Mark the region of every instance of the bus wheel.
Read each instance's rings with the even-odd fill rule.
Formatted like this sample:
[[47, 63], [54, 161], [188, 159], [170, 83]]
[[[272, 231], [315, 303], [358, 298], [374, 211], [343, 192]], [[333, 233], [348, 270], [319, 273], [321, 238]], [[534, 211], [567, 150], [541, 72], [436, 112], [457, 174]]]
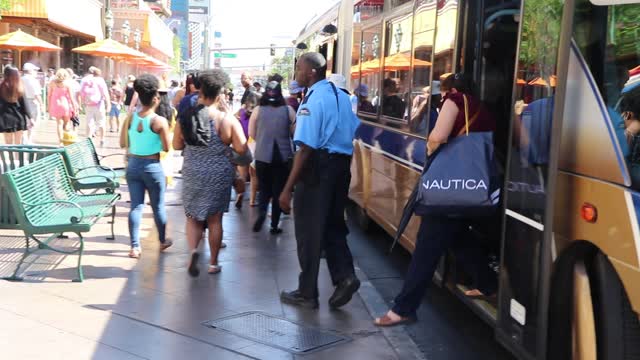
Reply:
[[575, 243], [556, 260], [551, 292], [551, 298], [549, 306], [548, 359], [572, 359], [627, 360], [640, 358], [640, 326], [637, 315], [632, 309], [622, 284], [609, 260], [593, 245], [587, 242], [581, 241]]

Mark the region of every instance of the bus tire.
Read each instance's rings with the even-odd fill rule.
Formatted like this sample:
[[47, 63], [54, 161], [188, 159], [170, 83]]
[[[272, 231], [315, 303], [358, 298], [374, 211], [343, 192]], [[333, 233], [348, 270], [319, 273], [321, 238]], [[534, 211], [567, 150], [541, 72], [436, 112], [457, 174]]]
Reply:
[[558, 258], [555, 263], [551, 286], [551, 296], [549, 304], [549, 318], [548, 329], [547, 358], [551, 360], [559, 359], [574, 359], [573, 328], [574, 307], [575, 301], [574, 296], [575, 268], [584, 265], [588, 279], [595, 330], [597, 358], [601, 360], [629, 360], [640, 359], [640, 327], [637, 314], [633, 311], [623, 286], [615, 270], [605, 255], [598, 250], [593, 244], [585, 241], [577, 241]]
[[640, 324], [638, 320], [638, 316], [633, 310], [623, 285], [611, 263], [603, 253], [598, 252], [594, 257], [589, 270], [590, 276], [593, 280], [591, 283], [597, 339], [598, 359], [612, 360], [617, 359], [623, 360], [640, 359]]

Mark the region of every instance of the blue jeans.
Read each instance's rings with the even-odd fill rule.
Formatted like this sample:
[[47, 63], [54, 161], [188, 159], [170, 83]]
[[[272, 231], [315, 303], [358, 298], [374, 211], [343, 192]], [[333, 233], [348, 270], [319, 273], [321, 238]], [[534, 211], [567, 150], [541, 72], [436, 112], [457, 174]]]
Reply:
[[131, 204], [128, 222], [131, 242], [131, 247], [140, 247], [139, 231], [144, 207], [144, 200], [145, 190], [148, 191], [153, 212], [155, 223], [158, 230], [160, 242], [164, 244], [165, 240], [167, 217], [164, 201], [166, 184], [165, 175], [159, 160], [151, 159], [145, 159], [134, 157], [129, 157], [126, 178], [130, 192]]

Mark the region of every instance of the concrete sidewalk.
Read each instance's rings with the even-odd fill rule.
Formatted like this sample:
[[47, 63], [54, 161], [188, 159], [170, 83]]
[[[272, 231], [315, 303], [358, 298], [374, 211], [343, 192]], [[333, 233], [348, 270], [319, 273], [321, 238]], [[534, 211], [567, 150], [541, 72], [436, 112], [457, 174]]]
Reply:
[[[110, 228], [105, 218], [86, 237], [84, 264], [85, 279], [84, 283], [74, 283], [76, 255], [63, 256], [42, 250], [29, 257], [23, 269], [24, 283], [0, 281], [0, 345], [3, 359], [222, 359], [248, 358], [269, 359], [418, 359], [421, 354], [402, 328], [382, 330], [372, 325], [372, 314], [380, 314], [387, 306], [362, 272], [357, 270], [364, 285], [351, 302], [339, 310], [330, 310], [327, 301], [334, 290], [324, 261], [320, 273], [320, 308], [316, 310], [301, 309], [279, 303], [279, 291], [295, 289], [299, 270], [292, 217], [283, 218], [283, 235], [269, 235], [267, 225], [261, 233], [251, 233], [251, 225], [257, 213], [245, 202], [243, 210], [232, 209], [224, 218], [224, 240], [229, 246], [220, 253], [221, 274], [207, 275], [208, 249], [202, 248], [202, 274], [197, 278], [190, 278], [185, 268], [189, 257], [184, 231], [185, 218], [177, 189], [171, 190], [166, 201], [170, 224], [168, 234], [176, 244], [161, 255], [150, 210], [147, 206], [141, 231], [143, 254], [140, 260], [129, 259], [127, 188], [120, 189], [124, 197], [118, 205], [115, 241], [105, 240]], [[260, 323], [244, 323], [244, 335], [205, 326], [203, 322], [241, 315], [255, 310], [325, 333], [308, 335], [300, 328], [292, 333]], [[18, 232], [1, 231], [0, 236], [0, 275], [5, 276], [14, 270], [24, 244]], [[323, 337], [340, 336], [343, 340], [314, 352], [303, 355], [261, 342], [255, 338], [256, 333], [268, 341], [297, 339], [304, 346]], [[56, 136], [50, 121], [41, 125], [37, 138]], [[119, 151], [108, 146], [117, 142], [116, 134], [110, 134], [105, 153]], [[58, 245], [72, 247], [78, 244], [73, 237], [67, 240], [56, 240]]]

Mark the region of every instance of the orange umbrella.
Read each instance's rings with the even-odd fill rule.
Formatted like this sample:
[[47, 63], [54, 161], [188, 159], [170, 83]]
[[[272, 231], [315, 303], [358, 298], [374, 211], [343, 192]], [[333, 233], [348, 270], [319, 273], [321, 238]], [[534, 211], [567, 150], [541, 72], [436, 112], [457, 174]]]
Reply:
[[523, 79], [518, 78], [516, 82], [516, 84], [520, 86], [522, 85], [526, 85], [528, 83]]
[[109, 38], [72, 49], [73, 52], [94, 56], [98, 56], [119, 59], [137, 59], [142, 57], [141, 53], [131, 48], [112, 39]]
[[367, 61], [363, 63], [362, 62], [361, 69], [364, 70], [370, 70], [374, 71], [379, 69], [380, 67], [380, 59], [374, 59], [372, 60]]
[[[409, 70], [411, 66], [411, 59], [409, 55], [403, 53], [399, 53], [385, 58], [384, 70], [388, 71]], [[414, 67], [424, 67], [431, 66], [431, 62], [414, 58], [413, 63]]]
[[54, 51], [61, 50], [61, 48], [26, 33], [18, 29], [17, 31], [0, 36], [0, 48], [18, 50], [18, 65], [21, 66], [21, 53], [23, 50], [36, 51]]
[[[529, 82], [529, 85], [536, 86], [549, 86], [549, 83], [541, 77], [538, 77], [533, 80]], [[550, 78], [550, 82], [552, 87], [555, 87], [557, 83], [557, 77], [553, 74]]]

